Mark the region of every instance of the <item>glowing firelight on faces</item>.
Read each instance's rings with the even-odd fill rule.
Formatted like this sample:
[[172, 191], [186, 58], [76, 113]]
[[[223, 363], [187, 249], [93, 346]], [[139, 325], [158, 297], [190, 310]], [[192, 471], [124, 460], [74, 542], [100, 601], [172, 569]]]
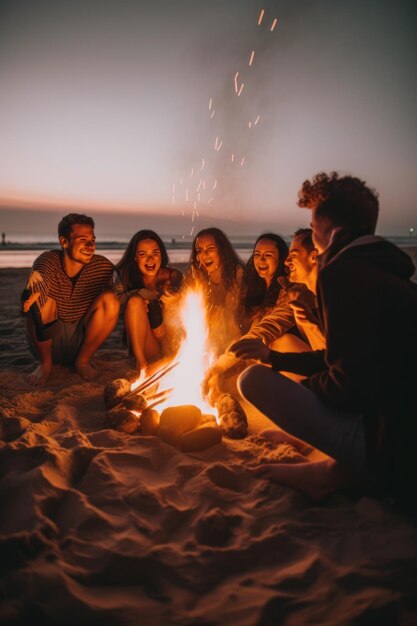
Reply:
[[166, 402], [158, 406], [158, 412], [170, 406], [187, 405], [193, 404], [201, 409], [202, 413], [213, 414], [213, 410], [208, 403], [203, 400], [201, 392], [201, 385], [206, 371], [211, 363], [211, 356], [207, 351], [207, 329], [205, 320], [203, 299], [202, 294], [191, 289], [185, 296], [181, 316], [183, 326], [186, 330], [186, 336], [175, 360], [179, 361], [179, 365], [164, 378], [164, 388], [174, 388]]

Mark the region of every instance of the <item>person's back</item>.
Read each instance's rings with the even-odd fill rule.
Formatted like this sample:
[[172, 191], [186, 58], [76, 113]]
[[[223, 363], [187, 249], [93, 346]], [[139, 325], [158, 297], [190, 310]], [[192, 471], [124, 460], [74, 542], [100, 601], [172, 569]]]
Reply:
[[417, 436], [417, 408], [415, 402], [415, 390], [417, 383], [417, 285], [410, 280], [415, 268], [410, 258], [391, 243], [381, 238], [370, 236], [357, 239], [329, 260], [319, 273], [318, 294], [320, 308], [332, 309], [326, 321], [329, 327], [327, 357], [328, 370], [312, 375], [306, 385], [329, 405], [363, 413], [371, 465], [376, 461], [376, 471], [384, 474], [381, 482], [391, 484], [391, 491], [406, 491], [410, 488], [406, 485], [413, 474], [415, 441]]

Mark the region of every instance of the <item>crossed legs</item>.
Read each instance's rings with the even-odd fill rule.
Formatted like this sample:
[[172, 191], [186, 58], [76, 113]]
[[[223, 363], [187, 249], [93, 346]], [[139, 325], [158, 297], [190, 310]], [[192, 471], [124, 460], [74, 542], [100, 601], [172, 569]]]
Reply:
[[366, 476], [366, 455], [364, 431], [361, 416], [335, 410], [324, 405], [312, 391], [264, 365], [254, 365], [244, 371], [237, 382], [242, 396], [279, 426], [285, 433], [274, 430], [264, 431], [263, 435], [278, 443], [287, 441], [291, 443], [305, 455], [309, 456], [313, 446], [327, 455], [317, 459], [308, 460], [304, 463], [289, 465], [283, 464], [263, 465], [256, 469], [258, 473], [303, 492], [314, 500], [318, 500], [331, 491], [351, 481], [353, 476]]

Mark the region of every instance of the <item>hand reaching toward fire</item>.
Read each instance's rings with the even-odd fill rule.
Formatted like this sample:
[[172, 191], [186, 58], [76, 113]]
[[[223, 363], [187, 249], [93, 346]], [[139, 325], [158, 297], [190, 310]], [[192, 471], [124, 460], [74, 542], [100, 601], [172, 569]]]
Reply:
[[221, 393], [221, 378], [224, 373], [236, 363], [236, 359], [231, 353], [225, 353], [219, 357], [215, 363], [207, 370], [202, 383], [202, 389], [203, 397], [213, 406], [215, 406], [217, 396]]
[[209, 404], [214, 407], [216, 402], [216, 399], [220, 392], [219, 385], [219, 372], [214, 368], [210, 368], [206, 373], [203, 380], [201, 384], [202, 394], [204, 399], [206, 399]]
[[268, 363], [271, 350], [259, 339], [254, 339], [248, 338], [246, 339], [242, 339], [236, 342], [229, 347], [229, 352], [230, 352], [240, 359], [253, 359], [264, 363]]

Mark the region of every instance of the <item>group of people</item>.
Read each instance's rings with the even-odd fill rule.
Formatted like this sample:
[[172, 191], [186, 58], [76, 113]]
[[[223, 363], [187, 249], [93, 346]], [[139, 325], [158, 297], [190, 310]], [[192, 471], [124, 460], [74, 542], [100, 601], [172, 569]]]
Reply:
[[[106, 258], [95, 254], [94, 222], [91, 217], [73, 213], [64, 217], [58, 227], [61, 250], [46, 251], [35, 260], [23, 297], [23, 310], [27, 315], [27, 327], [30, 350], [39, 361], [38, 367], [28, 378], [34, 384], [45, 383], [54, 363], [72, 366], [86, 380], [94, 378], [96, 372], [90, 362], [92, 355], [113, 330], [122, 309], [124, 324], [124, 340], [139, 372], [155, 360], [175, 352], [186, 329], [182, 329], [178, 316], [181, 300], [188, 289], [199, 289], [203, 295], [208, 333], [208, 348], [217, 359], [207, 380], [213, 379], [236, 360], [227, 350], [229, 345], [241, 337], [258, 337], [268, 346], [276, 348], [285, 337], [285, 347], [311, 350], [308, 339], [311, 328], [315, 327], [315, 341], [320, 336], [324, 348], [324, 340], [315, 317], [315, 295], [296, 274], [296, 252], [290, 252], [282, 236], [270, 233], [259, 236], [247, 265], [240, 260], [227, 236], [218, 228], [208, 228], [199, 232], [193, 240], [189, 268], [184, 274], [169, 265], [167, 250], [160, 236], [152, 230], [140, 230], [132, 237], [120, 261], [114, 267]], [[293, 243], [305, 250], [305, 257], [311, 257], [308, 276], [316, 271], [317, 259], [309, 228], [296, 232]], [[300, 284], [291, 284], [292, 274]]]
[[29, 379], [34, 385], [46, 382], [54, 363], [70, 364], [86, 380], [96, 375], [89, 359], [114, 329], [122, 307], [126, 342], [138, 369], [179, 347], [181, 330], [176, 315], [179, 301], [188, 288], [199, 287], [204, 297], [210, 347], [217, 359], [202, 382], [205, 395], [214, 403], [224, 372], [238, 361], [247, 365], [237, 381], [240, 394], [283, 429], [263, 433], [275, 441], [289, 441], [305, 451], [311, 445], [325, 453], [320, 461], [289, 466], [277, 464], [259, 468], [266, 476], [300, 489], [315, 498], [352, 482], [398, 496], [404, 502], [416, 504], [414, 447], [417, 433], [417, 414], [414, 388], [417, 381], [417, 285], [410, 280], [415, 268], [409, 256], [375, 233], [379, 207], [377, 194], [358, 178], [321, 173], [302, 184], [298, 205], [311, 210], [311, 228], [300, 229], [294, 234], [289, 251], [281, 236], [270, 232], [259, 236], [247, 265], [242, 264], [225, 233], [215, 227], [201, 230], [193, 241], [189, 269], [183, 274], [170, 266], [164, 243], [155, 231], [143, 230], [134, 235], [116, 268], [106, 258], [95, 254], [94, 220], [84, 215], [70, 214], [62, 219], [57, 229], [62, 250], [45, 252], [35, 260], [23, 298], [29, 346], [40, 363]]

